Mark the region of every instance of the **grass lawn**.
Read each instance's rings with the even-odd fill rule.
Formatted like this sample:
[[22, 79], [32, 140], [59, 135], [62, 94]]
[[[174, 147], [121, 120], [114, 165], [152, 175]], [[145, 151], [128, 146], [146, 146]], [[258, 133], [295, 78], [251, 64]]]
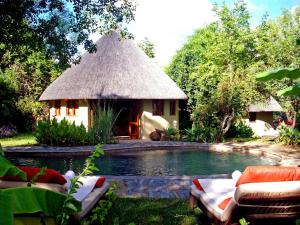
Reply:
[[[190, 210], [189, 207], [188, 200], [174, 199], [160, 199], [138, 198], [117, 198], [115, 203], [109, 214], [108, 219], [106, 224], [113, 224], [128, 225], [128, 224], [141, 225], [194, 225], [198, 224], [203, 225], [207, 225], [209, 224], [201, 212], [196, 210], [194, 211]], [[117, 219], [117, 223], [115, 223]]]
[[33, 134], [34, 133], [20, 133], [13, 137], [9, 138], [2, 138], [1, 137], [0, 142], [2, 146], [3, 147], [7, 147], [20, 146], [24, 146], [33, 145], [37, 144], [37, 142]]

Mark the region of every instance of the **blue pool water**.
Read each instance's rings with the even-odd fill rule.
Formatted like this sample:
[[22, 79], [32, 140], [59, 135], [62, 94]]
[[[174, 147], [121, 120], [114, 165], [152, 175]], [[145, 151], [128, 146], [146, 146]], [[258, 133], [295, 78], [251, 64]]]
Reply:
[[[264, 157], [247, 154], [235, 153], [221, 153], [208, 151], [186, 150], [155, 150], [151, 151], [135, 151], [133, 152], [108, 154], [98, 159], [97, 164], [101, 170], [96, 174], [111, 175], [124, 175], [147, 176], [172, 176], [176, 175], [180, 176], [185, 175], [200, 175], [223, 174], [227, 174], [237, 169], [242, 170], [249, 165], [272, 165], [276, 164], [276, 160]], [[72, 170], [78, 173], [84, 167], [84, 157], [47, 158], [25, 158], [15, 157], [9, 159], [18, 165], [39, 166], [46, 166], [64, 173], [68, 170]]]

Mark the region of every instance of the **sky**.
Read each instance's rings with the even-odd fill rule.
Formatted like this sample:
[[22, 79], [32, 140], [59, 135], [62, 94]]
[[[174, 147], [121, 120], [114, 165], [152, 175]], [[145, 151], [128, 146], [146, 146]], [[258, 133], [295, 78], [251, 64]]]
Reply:
[[[133, 34], [136, 42], [140, 41], [146, 37], [154, 44], [156, 56], [154, 60], [162, 67], [166, 66], [170, 61], [176, 52], [186, 41], [188, 36], [192, 35], [196, 29], [200, 28], [216, 20], [216, 16], [212, 10], [213, 4], [214, 2], [221, 6], [224, 2], [230, 6], [233, 6], [235, 0], [137, 0], [138, 4], [136, 11], [135, 21], [131, 22], [128, 26], [129, 31]], [[245, 0], [248, 6], [249, 11], [252, 17], [251, 20], [251, 27], [257, 26], [260, 22], [263, 15], [267, 12], [270, 17], [274, 18], [280, 15], [283, 8], [290, 9], [300, 4], [300, 0]], [[97, 34], [93, 35], [93, 41], [99, 38]]]

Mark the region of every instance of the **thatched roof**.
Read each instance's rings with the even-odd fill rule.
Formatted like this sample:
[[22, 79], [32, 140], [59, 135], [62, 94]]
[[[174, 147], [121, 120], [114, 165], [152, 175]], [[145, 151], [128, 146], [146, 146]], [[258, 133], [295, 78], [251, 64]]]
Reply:
[[255, 104], [251, 104], [249, 107], [249, 112], [278, 112], [283, 111], [283, 110], [279, 103], [271, 96], [266, 102], [260, 102]]
[[82, 57], [81, 61], [78, 65], [73, 65], [65, 71], [44, 91], [39, 100], [72, 99], [187, 99], [186, 95], [175, 83], [171, 78], [167, 75], [131, 40], [120, 39], [118, 32], [112, 32], [112, 34], [101, 37], [96, 43], [97, 47], [97, 53], [85, 53]]

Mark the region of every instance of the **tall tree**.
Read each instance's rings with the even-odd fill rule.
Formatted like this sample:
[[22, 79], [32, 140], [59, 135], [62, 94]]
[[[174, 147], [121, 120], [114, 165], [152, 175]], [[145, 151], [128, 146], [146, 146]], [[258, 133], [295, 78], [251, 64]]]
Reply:
[[254, 75], [263, 69], [280, 67], [299, 64], [298, 54], [295, 50], [295, 39], [299, 30], [299, 9], [297, 8], [294, 13], [284, 10], [282, 16], [275, 20], [269, 20], [267, 16], [264, 17], [261, 24], [256, 29], [250, 29], [249, 20], [250, 16], [244, 1], [236, 1], [234, 8], [229, 8], [226, 4], [221, 7], [216, 6], [215, 10], [219, 20], [197, 31], [194, 35], [190, 37], [185, 45], [176, 53], [166, 71], [188, 95], [189, 99], [188, 105], [191, 112], [191, 117], [195, 126], [208, 127], [217, 128], [218, 132], [215, 138], [216, 141], [220, 141], [234, 120], [242, 117], [246, 115], [249, 103], [265, 99], [269, 96], [276, 94], [275, 90], [279, 87], [288, 87], [286, 81], [277, 82], [277, 81], [267, 84], [256, 82]]

